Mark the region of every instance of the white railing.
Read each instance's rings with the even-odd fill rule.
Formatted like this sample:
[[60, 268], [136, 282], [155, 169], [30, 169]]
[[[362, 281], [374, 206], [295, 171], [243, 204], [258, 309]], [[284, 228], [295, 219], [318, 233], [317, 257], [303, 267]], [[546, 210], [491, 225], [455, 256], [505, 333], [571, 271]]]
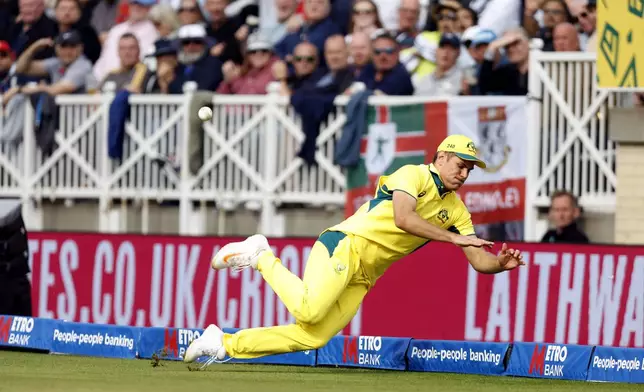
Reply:
[[[345, 177], [342, 169], [332, 163], [334, 147], [346, 119], [344, 113], [347, 97], [337, 97], [336, 104], [338, 109], [322, 127], [317, 141], [316, 166], [308, 167], [296, 154], [304, 137], [299, 119], [286, 99], [274, 91], [262, 96], [214, 96], [214, 119], [204, 125], [204, 161], [197, 173], [191, 173], [187, 151], [190, 102], [194, 93], [194, 86], [186, 86], [184, 95], [134, 95], [130, 97], [131, 113], [126, 129], [123, 159], [110, 160], [107, 150], [107, 119], [113, 92], [96, 95], [74, 95], [57, 97], [61, 112], [59, 131], [56, 136], [58, 147], [50, 157], [42, 156], [34, 138], [32, 109], [27, 109], [23, 143], [18, 148], [0, 144], [0, 197], [17, 197], [23, 199], [25, 219], [31, 229], [42, 228], [42, 202], [61, 200], [71, 203], [82, 200], [99, 201], [99, 229], [104, 232], [125, 230], [119, 203], [133, 202], [141, 205], [142, 231], [148, 233], [147, 220], [150, 203], [172, 201], [179, 203], [180, 221], [178, 232], [182, 234], [197, 234], [205, 232], [205, 203], [214, 201], [218, 208], [225, 210], [244, 208], [262, 212], [259, 230], [270, 235], [284, 235], [277, 208], [284, 203], [300, 203], [342, 209], [345, 202]], [[538, 208], [548, 205], [548, 193], [557, 188], [569, 189], [580, 195], [582, 206], [614, 209], [614, 145], [608, 140], [605, 120], [608, 108], [616, 104], [615, 95], [596, 91], [594, 84], [594, 58], [585, 54], [558, 54], [533, 51], [531, 56], [529, 125], [531, 134], [526, 205], [526, 236], [534, 240]], [[435, 100], [422, 97], [371, 97], [370, 104], [384, 106], [420, 103]], [[181, 169], [176, 171], [160, 166], [153, 161], [159, 154], [177, 156]]]

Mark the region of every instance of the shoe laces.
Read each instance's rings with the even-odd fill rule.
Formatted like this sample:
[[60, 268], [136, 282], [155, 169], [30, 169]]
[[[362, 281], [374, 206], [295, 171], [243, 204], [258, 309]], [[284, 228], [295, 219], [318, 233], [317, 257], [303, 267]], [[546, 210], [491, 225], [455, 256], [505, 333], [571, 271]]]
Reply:
[[209, 357], [203, 364], [200, 368], [200, 370], [202, 370], [214, 363], [221, 364], [225, 363], [231, 360], [233, 358], [231, 357], [227, 358], [229, 359], [224, 360], [220, 360], [218, 359], [216, 354], [214, 355], [210, 355]]

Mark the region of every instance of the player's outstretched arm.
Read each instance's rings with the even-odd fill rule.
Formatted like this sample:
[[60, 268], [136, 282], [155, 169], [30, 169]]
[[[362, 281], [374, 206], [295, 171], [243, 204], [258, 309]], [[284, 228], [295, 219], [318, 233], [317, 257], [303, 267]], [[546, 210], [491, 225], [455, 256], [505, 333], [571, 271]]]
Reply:
[[[416, 213], [416, 198], [403, 191], [393, 191], [393, 205], [395, 225], [402, 230], [411, 234], [434, 241], [447, 242], [459, 245], [480, 246], [491, 245], [492, 243], [483, 240], [462, 236], [434, 225], [425, 220]], [[465, 240], [467, 243], [459, 243]]]
[[496, 256], [479, 247], [467, 246], [462, 247], [463, 250], [468, 260], [474, 269], [480, 273], [493, 274], [514, 269], [519, 266], [525, 265], [521, 252], [518, 250], [508, 248], [507, 244], [504, 243], [500, 252]]

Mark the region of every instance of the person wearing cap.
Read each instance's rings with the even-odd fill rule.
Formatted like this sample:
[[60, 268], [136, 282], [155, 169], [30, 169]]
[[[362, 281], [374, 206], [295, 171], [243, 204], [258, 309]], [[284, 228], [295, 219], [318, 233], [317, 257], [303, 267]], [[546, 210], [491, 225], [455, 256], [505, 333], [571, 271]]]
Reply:
[[184, 25], [177, 31], [177, 39], [180, 45], [179, 58], [180, 63], [184, 65], [183, 72], [176, 76], [184, 81], [191, 81], [196, 82], [198, 86], [198, 90], [211, 91], [215, 91], [223, 80], [222, 63], [217, 57], [211, 55], [208, 49], [209, 44], [204, 26], [200, 24]]
[[231, 61], [229, 61], [223, 65], [224, 80], [217, 89], [217, 93], [222, 94], [255, 94], [259, 95], [266, 94], [268, 85], [273, 79], [272, 66], [278, 59], [273, 52], [271, 43], [268, 38], [256, 32], [248, 36], [245, 54], [244, 65], [238, 66]]
[[[494, 243], [476, 237], [470, 213], [456, 192], [461, 188], [475, 168], [485, 168], [486, 164], [480, 159], [474, 142], [465, 135], [449, 135], [439, 146], [431, 164], [405, 165], [387, 176], [382, 176], [376, 181], [374, 198], [366, 201], [352, 216], [323, 232], [314, 244], [310, 252], [302, 279], [293, 273], [274, 255], [266, 238], [260, 234], [223, 246], [211, 261], [211, 267], [217, 270], [232, 268], [236, 270], [251, 268], [258, 271], [284, 304], [296, 321], [292, 324], [266, 328], [243, 329], [233, 334], [225, 333], [214, 324], [207, 327], [203, 334], [191, 343], [184, 356], [184, 362], [192, 362], [203, 356], [210, 356], [209, 363], [223, 360], [227, 355], [233, 358], [255, 358], [267, 355], [316, 349], [322, 347], [349, 323], [357, 312], [364, 298], [378, 280], [392, 265], [431, 241], [448, 243], [460, 247], [474, 270], [486, 274], [494, 274], [512, 270], [524, 264], [522, 253], [503, 244], [496, 255], [484, 250]], [[427, 262], [455, 262], [456, 260], [427, 260]]]
[[426, 96], [454, 96], [460, 93], [462, 86], [463, 72], [457, 65], [461, 45], [460, 40], [455, 34], [450, 33], [442, 34], [436, 54], [436, 67], [433, 73], [422, 79], [415, 85], [415, 95]]
[[[34, 77], [50, 77], [51, 84], [47, 85], [42, 83], [34, 87], [28, 86], [21, 89], [24, 94], [45, 93], [52, 96], [85, 92], [86, 84], [92, 69], [92, 64], [83, 54], [82, 40], [78, 32], [72, 30], [60, 34], [54, 42], [49, 38], [44, 38], [37, 41], [26, 50], [16, 61], [16, 73]], [[50, 47], [54, 44], [56, 56], [43, 60], [33, 60], [33, 54], [44, 48]]]
[[174, 79], [174, 75], [178, 68], [180, 71], [182, 66], [178, 63], [178, 49], [173, 41], [162, 38], [155, 42], [155, 51], [147, 56], [154, 59], [154, 70], [148, 68], [142, 84], [142, 92], [154, 94], [182, 94], [182, 85], [179, 83], [173, 83]]
[[[496, 40], [496, 35], [492, 30], [486, 29], [482, 29], [477, 26], [472, 26], [466, 30], [461, 38], [461, 42], [466, 49], [468, 55], [472, 62], [469, 66], [463, 67], [464, 72], [463, 87], [462, 95], [481, 95], [480, 89], [478, 83], [480, 75], [480, 71], [484, 60], [485, 53], [490, 43]], [[497, 51], [492, 61], [497, 65], [501, 57], [500, 52]]]
[[129, 0], [129, 11], [127, 20], [114, 26], [110, 29], [104, 42], [101, 54], [93, 69], [94, 77], [98, 80], [103, 80], [106, 76], [108, 72], [119, 67], [118, 46], [120, 38], [123, 34], [128, 33], [134, 34], [139, 42], [140, 50], [142, 54], [150, 53], [155, 41], [159, 38], [159, 34], [153, 22], [148, 19], [148, 15], [152, 6], [156, 5], [156, 0]]
[[360, 74], [356, 81], [364, 83], [367, 89], [375, 91], [376, 94], [395, 95], [401, 96], [414, 94], [414, 87], [410, 76], [408, 72], [400, 62], [399, 57], [399, 48], [398, 43], [394, 37], [384, 30], [380, 30], [374, 34], [372, 38], [373, 56], [371, 64], [368, 64]]
[[98, 35], [93, 27], [86, 22], [81, 20], [82, 12], [82, 7], [79, 0], [58, 0], [55, 5], [55, 19], [58, 25], [58, 32], [60, 33], [71, 30], [76, 30], [79, 34], [83, 42], [83, 48], [85, 57], [93, 63], [97, 61], [101, 53], [101, 44]]

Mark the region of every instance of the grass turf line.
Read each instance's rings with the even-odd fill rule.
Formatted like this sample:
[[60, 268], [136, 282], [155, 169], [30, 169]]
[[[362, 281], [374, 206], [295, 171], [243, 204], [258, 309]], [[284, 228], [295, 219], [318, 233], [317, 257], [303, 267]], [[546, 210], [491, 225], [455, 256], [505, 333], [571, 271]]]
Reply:
[[520, 378], [434, 373], [404, 372], [322, 367], [303, 367], [233, 364], [215, 364], [203, 371], [189, 371], [183, 362], [163, 361], [161, 366], [153, 367], [150, 360], [128, 360], [72, 356], [21, 353], [0, 351], [0, 391], [20, 392], [25, 391], [47, 392], [104, 391], [128, 392], [133, 391], [174, 392], [180, 390], [200, 390], [241, 392], [254, 391], [270, 392], [301, 391], [474, 391], [490, 392], [505, 391], [564, 391], [568, 392], [613, 391], [644, 391], [644, 385], [574, 382]]

